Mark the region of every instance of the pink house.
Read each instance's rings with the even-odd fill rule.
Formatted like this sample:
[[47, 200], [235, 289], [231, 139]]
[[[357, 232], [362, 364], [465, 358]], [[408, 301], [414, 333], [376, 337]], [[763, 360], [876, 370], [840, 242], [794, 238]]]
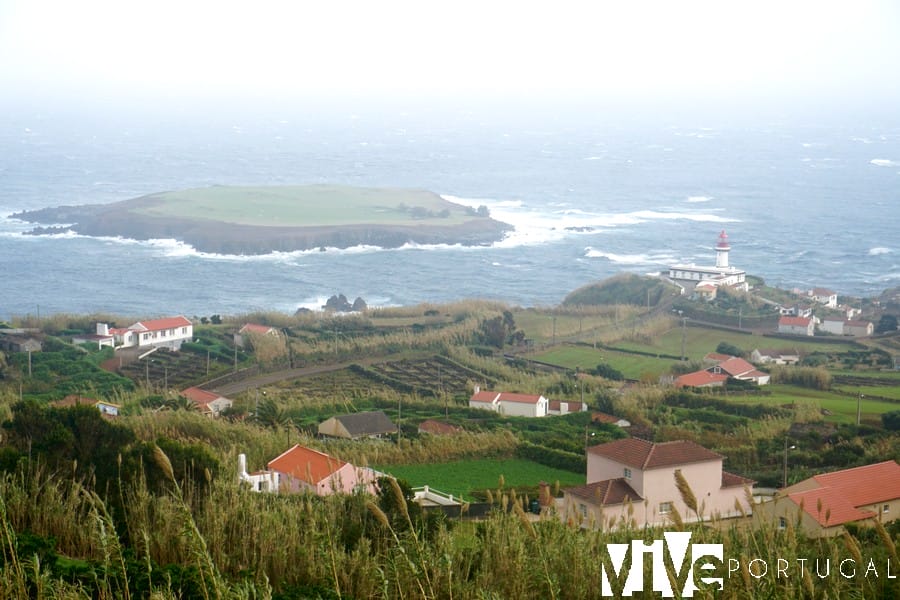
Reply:
[[324, 453], [298, 445], [294, 446], [268, 463], [268, 470], [272, 475], [274, 488], [280, 492], [291, 493], [307, 492], [322, 496], [338, 493], [352, 493], [356, 491], [362, 491], [374, 494], [378, 473], [372, 469], [358, 467]]
[[[741, 516], [752, 512], [747, 504], [745, 487], [752, 488], [754, 481], [723, 471], [722, 466], [724, 457], [690, 441], [655, 443], [635, 438], [627, 438], [589, 448], [587, 452], [587, 485], [564, 489], [564, 518], [576, 520], [586, 526], [601, 528], [613, 528], [629, 524], [637, 527], [669, 524], [676, 509], [684, 522]], [[676, 472], [680, 472], [689, 485], [697, 501], [699, 516], [686, 505], [676, 485]], [[736, 507], [736, 503], [743, 507], [744, 513]]]

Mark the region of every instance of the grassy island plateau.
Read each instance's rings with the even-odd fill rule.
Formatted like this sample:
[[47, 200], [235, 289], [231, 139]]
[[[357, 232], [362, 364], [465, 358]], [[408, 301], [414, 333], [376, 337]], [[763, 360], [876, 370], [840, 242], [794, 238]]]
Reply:
[[308, 185], [304, 186], [216, 186], [158, 193], [110, 204], [55, 207], [19, 213], [12, 217], [30, 222], [46, 224], [32, 229], [33, 234], [58, 233], [72, 231], [82, 235], [132, 238], [139, 240], [173, 238], [188, 244], [203, 252], [230, 254], [262, 254], [278, 251], [286, 252], [330, 247], [341, 248], [363, 245], [397, 248], [408, 243], [478, 245], [499, 241], [512, 227], [489, 217], [485, 208], [477, 210], [448, 201], [433, 192], [417, 189], [385, 188], [366, 188], [332, 185]]

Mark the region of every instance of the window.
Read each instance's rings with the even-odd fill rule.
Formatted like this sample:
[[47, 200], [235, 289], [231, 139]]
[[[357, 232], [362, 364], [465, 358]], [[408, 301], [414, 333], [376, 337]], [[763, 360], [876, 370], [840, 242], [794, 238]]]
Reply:
[[181, 330], [182, 335], [186, 335], [187, 333], [187, 327], [182, 327]]
[[587, 509], [586, 505], [582, 503], [583, 504], [579, 504], [579, 511], [582, 517], [586, 517], [587, 515]]
[[779, 517], [779, 529], [785, 529], [787, 526], [787, 521], [785, 517]]
[[890, 510], [890, 505], [888, 504], [884, 504], [882, 510], [883, 513], [888, 513]]
[[632, 470], [626, 467], [627, 468], [624, 468], [624, 477], [627, 479], [631, 479], [632, 475]]
[[673, 502], [662, 502], [659, 506], [659, 514], [667, 514], [672, 512], [673, 508]]

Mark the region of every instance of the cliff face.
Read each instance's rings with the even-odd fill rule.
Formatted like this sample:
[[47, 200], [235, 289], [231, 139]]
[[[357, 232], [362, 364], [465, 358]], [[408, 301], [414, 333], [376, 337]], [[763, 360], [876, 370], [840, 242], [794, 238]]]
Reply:
[[68, 224], [51, 228], [37, 227], [30, 232], [36, 234], [70, 231], [89, 236], [117, 236], [140, 240], [172, 238], [189, 244], [199, 251], [222, 254], [264, 254], [276, 251], [286, 252], [327, 247], [344, 248], [362, 245], [396, 248], [408, 243], [439, 244], [486, 245], [500, 240], [513, 227], [488, 217], [475, 216], [459, 225], [405, 225], [379, 224], [295, 227], [253, 226], [205, 220], [148, 216], [133, 210], [150, 198], [141, 199], [106, 205], [64, 206], [14, 214], [14, 218], [34, 223], [53, 224], [63, 223]]

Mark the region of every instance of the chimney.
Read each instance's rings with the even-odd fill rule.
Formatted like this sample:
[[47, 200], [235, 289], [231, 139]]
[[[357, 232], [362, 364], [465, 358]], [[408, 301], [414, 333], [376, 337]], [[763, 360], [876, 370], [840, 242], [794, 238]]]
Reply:
[[99, 323], [99, 321], [96, 325], [96, 334], [103, 336], [109, 336], [109, 331], [108, 324], [104, 323]]
[[480, 391], [480, 387], [477, 383], [475, 386], [474, 384], [473, 394], [478, 394]]
[[245, 454], [241, 453], [238, 457], [238, 472], [239, 478], [243, 479], [247, 475], [246, 466], [246, 458]]
[[539, 502], [542, 507], [546, 507], [551, 505], [552, 501], [549, 483], [542, 481], [539, 484]]

